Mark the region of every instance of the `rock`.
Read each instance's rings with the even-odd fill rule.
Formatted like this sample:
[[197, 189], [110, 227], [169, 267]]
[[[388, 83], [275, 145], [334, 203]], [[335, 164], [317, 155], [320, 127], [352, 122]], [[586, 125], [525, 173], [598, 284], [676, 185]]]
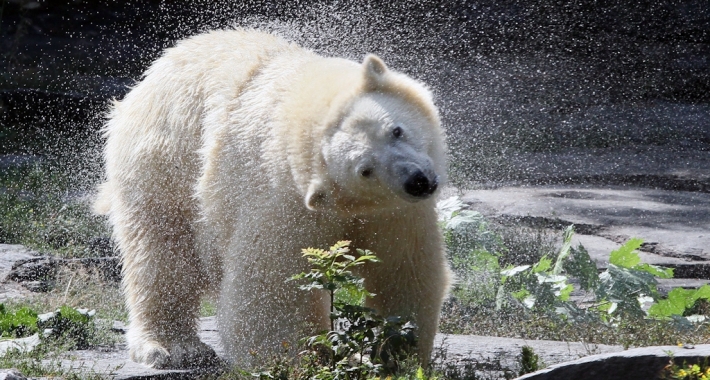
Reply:
[[4, 282], [8, 280], [8, 277], [16, 266], [16, 263], [32, 260], [38, 257], [39, 253], [32, 251], [21, 245], [0, 244], [0, 282]]
[[21, 372], [16, 369], [12, 368], [13, 369], [0, 369], [0, 380], [27, 380], [27, 379]]
[[29, 259], [19, 260], [14, 263], [12, 267], [12, 271], [8, 274], [7, 279], [12, 281], [19, 282], [42, 281], [55, 278], [55, 277], [58, 266], [60, 260], [52, 257], [44, 256], [40, 256]]
[[54, 287], [54, 281], [25, 281], [20, 283], [24, 288], [34, 293], [41, 293], [51, 291]]
[[[195, 379], [202, 375], [214, 374], [215, 369], [177, 370], [156, 370], [134, 362], [128, 359], [128, 353], [125, 344], [120, 344], [108, 350], [78, 350], [68, 352], [64, 357], [72, 359], [62, 359], [60, 364], [65, 369], [77, 372], [92, 373], [107, 376], [116, 380], [151, 379]], [[224, 354], [216, 328], [216, 321], [214, 317], [201, 318], [199, 335], [203, 342], [211, 346], [219, 356]], [[126, 332], [126, 326], [120, 322], [115, 322], [112, 331]]]
[[549, 365], [569, 361], [593, 354], [619, 352], [623, 350], [622, 346], [587, 344], [576, 342], [566, 342], [539, 340], [530, 340], [469, 335], [438, 334], [436, 338], [433, 365], [446, 373], [494, 372], [511, 371], [517, 373], [520, 366], [520, 359], [523, 346], [531, 346], [544, 364]]
[[560, 379], [593, 380], [601, 379], [610, 380], [644, 380], [657, 378], [662, 368], [668, 364], [672, 355], [676, 364], [690, 363], [703, 363], [710, 354], [710, 345], [698, 345], [691, 349], [675, 346], [661, 346], [638, 348], [616, 353], [612, 353], [589, 356], [584, 358], [551, 366], [547, 368], [518, 378], [518, 380], [553, 380]]
[[6, 280], [25, 283], [28, 288], [33, 288], [39, 290], [46, 286], [51, 286], [51, 283], [55, 276], [58, 269], [63, 266], [69, 266], [78, 264], [90, 269], [96, 269], [103, 275], [104, 279], [112, 281], [119, 281], [121, 277], [120, 257], [95, 257], [66, 259], [50, 256], [44, 256], [34, 257], [21, 258], [11, 263], [11, 271], [5, 276]]
[[0, 356], [4, 355], [7, 351], [12, 349], [16, 349], [22, 352], [29, 352], [33, 350], [40, 342], [40, 338], [38, 334], [33, 335], [28, 337], [15, 339], [4, 340], [0, 341]]
[[[693, 350], [670, 346], [640, 348], [624, 351], [623, 346], [593, 345], [576, 342], [545, 341], [465, 335], [437, 334], [432, 365], [448, 374], [464, 374], [486, 378], [493, 378], [518, 373], [522, 346], [530, 346], [548, 368], [519, 378], [536, 380], [555, 379], [611, 379], [640, 380], [652, 379], [669, 361], [668, 351], [680, 361], [697, 362], [710, 355], [710, 345], [698, 345]], [[100, 375], [106, 375], [118, 380], [139, 379], [191, 379], [205, 374], [214, 373], [215, 369], [187, 370], [155, 370], [130, 361], [125, 344], [119, 344], [111, 349], [70, 351], [61, 362], [62, 367], [78, 372], [90, 372]], [[225, 354], [218, 337], [215, 317], [207, 317], [200, 320], [200, 338], [220, 355]], [[114, 324], [114, 331], [125, 332], [125, 325], [119, 322]]]
[[[624, 350], [622, 346], [588, 345], [577, 343], [546, 341], [529, 341], [521, 339], [487, 337], [481, 336], [446, 335], [439, 334], [436, 339], [433, 365], [449, 373], [475, 370], [480, 373], [494, 373], [506, 370], [518, 370], [522, 346], [527, 345], [532, 347], [544, 363], [548, 365], [576, 359], [590, 354], [616, 352]], [[128, 354], [124, 343], [111, 349], [99, 351], [93, 350], [72, 351], [65, 356], [73, 358], [62, 360], [62, 367], [71, 368], [77, 371], [93, 371], [98, 374], [109, 375], [116, 380], [163, 378], [195, 378], [200, 372], [181, 370], [157, 370], [146, 367], [128, 360]], [[215, 350], [221, 357], [224, 353], [217, 330], [215, 316], [200, 319], [200, 338]], [[115, 332], [126, 332], [126, 326], [117, 321], [112, 328]]]
[[64, 265], [66, 265], [78, 262], [85, 267], [98, 270], [102, 275], [105, 280], [112, 281], [120, 281], [121, 277], [121, 265], [120, 258], [116, 256], [113, 256], [113, 252], [111, 252], [112, 256], [108, 257], [81, 258], [77, 259], [70, 259], [64, 260]]

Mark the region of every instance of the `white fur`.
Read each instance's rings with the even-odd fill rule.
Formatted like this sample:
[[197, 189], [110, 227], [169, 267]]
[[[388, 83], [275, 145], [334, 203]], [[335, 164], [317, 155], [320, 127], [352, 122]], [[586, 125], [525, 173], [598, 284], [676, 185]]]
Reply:
[[[263, 357], [279, 351], [283, 340], [295, 344], [308, 326], [328, 327], [328, 303], [322, 294], [307, 294], [285, 279], [308, 268], [300, 248], [323, 247], [348, 238], [354, 247], [370, 249], [384, 262], [363, 268], [367, 288], [378, 295], [370, 303], [383, 314], [410, 317], [419, 325], [419, 350], [423, 364], [428, 360], [449, 278], [432, 198], [414, 199], [401, 189], [408, 173], [419, 169], [443, 183], [446, 169], [442, 128], [429, 92], [420, 83], [388, 69], [378, 57], [368, 56], [362, 64], [336, 58], [325, 58], [269, 34], [243, 30], [214, 31], [182, 41], [153, 63], [142, 81], [121, 101], [115, 103], [106, 126], [106, 182], [102, 185], [95, 209], [109, 215], [123, 260], [123, 281], [130, 318], [128, 341], [132, 360], [156, 367], [185, 367], [215, 360], [212, 351], [198, 340], [195, 327], [201, 298], [211, 290], [217, 294], [219, 328], [229, 361], [244, 365], [254, 364], [253, 350]], [[393, 127], [403, 127], [403, 138], [392, 140]], [[372, 175], [366, 178], [360, 175], [364, 168], [372, 168]]]

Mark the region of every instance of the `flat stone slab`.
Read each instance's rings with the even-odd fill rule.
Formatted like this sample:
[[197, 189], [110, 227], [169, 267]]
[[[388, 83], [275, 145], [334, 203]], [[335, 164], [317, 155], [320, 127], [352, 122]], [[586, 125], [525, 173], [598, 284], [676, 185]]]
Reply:
[[435, 342], [434, 365], [441, 368], [452, 366], [462, 369], [475, 368], [480, 371], [496, 372], [506, 369], [518, 371], [520, 366], [520, 362], [523, 346], [531, 346], [544, 365], [550, 365], [570, 361], [594, 354], [619, 352], [624, 350], [622, 346], [618, 346], [542, 340], [531, 340], [470, 335], [438, 334]]
[[[593, 354], [623, 351], [622, 346], [591, 345], [575, 342], [568, 342], [529, 340], [466, 335], [438, 334], [435, 343], [434, 364], [440, 367], [476, 368], [484, 371], [495, 372], [505, 368], [517, 370], [523, 346], [531, 346], [545, 364], [550, 365], [572, 360]], [[113, 379], [120, 380], [153, 379], [191, 379], [202, 373], [194, 370], [157, 370], [129, 361], [126, 344], [120, 344], [112, 348], [101, 351], [93, 350], [74, 351], [67, 353], [60, 363], [65, 368], [81, 372], [89, 372], [109, 376]], [[224, 351], [220, 342], [214, 317], [201, 318], [200, 338], [207, 344], [214, 348], [218, 355], [223, 356]], [[126, 327], [117, 322], [113, 329], [122, 330]]]
[[6, 281], [14, 266], [18, 261], [35, 259], [40, 254], [21, 245], [7, 244], [0, 244], [0, 282]]
[[[128, 351], [124, 342], [113, 347], [102, 350], [77, 350], [66, 353], [60, 361], [63, 368], [74, 371], [85, 373], [92, 373], [109, 377], [116, 380], [161, 379], [195, 379], [201, 374], [209, 373], [209, 370], [157, 370], [131, 361], [128, 357]], [[216, 328], [216, 319], [213, 317], [201, 318], [199, 335], [201, 340], [213, 348], [218, 355], [223, 356], [224, 352]], [[114, 323], [113, 329], [125, 332], [126, 327], [121, 323]], [[45, 364], [49, 364], [51, 360], [47, 360]]]
[[675, 363], [681, 365], [685, 362], [689, 363], [701, 363], [710, 356], [710, 345], [689, 346], [691, 349], [675, 346], [659, 346], [639, 348], [620, 352], [588, 356], [580, 359], [551, 366], [547, 368], [518, 378], [518, 380], [556, 380], [560, 379], [593, 380], [603, 379], [608, 380], [642, 380], [657, 379], [660, 372], [669, 362], [671, 355], [675, 358]]
[[631, 237], [644, 238], [642, 260], [649, 263], [677, 268], [676, 277], [699, 278], [710, 278], [710, 204], [710, 193], [617, 187], [553, 186], [535, 186], [531, 187], [508, 187], [491, 190], [472, 190], [462, 192], [462, 200], [476, 210], [493, 219], [550, 228], [558, 228], [574, 223], [578, 232], [574, 244], [582, 243], [602, 269], [608, 262], [609, 253]]

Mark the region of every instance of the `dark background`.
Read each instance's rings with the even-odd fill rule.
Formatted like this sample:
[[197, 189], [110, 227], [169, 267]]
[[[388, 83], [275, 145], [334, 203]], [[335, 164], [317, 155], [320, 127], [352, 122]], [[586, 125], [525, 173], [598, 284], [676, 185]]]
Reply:
[[275, 31], [323, 54], [360, 60], [368, 51], [381, 55], [390, 66], [424, 81], [433, 89], [448, 133], [452, 164], [452, 179], [459, 185], [505, 181], [521, 175], [508, 165], [513, 158], [538, 153], [601, 154], [631, 147], [652, 157], [658, 151], [710, 155], [710, 4], [709, 0], [677, 1], [510, 1], [306, 1], [234, 1], [228, 2], [196, 1], [56, 1], [0, 0], [0, 154], [25, 154], [81, 157], [91, 170], [98, 169], [101, 121], [111, 98], [121, 98], [154, 58], [177, 40], [208, 29], [241, 26]]

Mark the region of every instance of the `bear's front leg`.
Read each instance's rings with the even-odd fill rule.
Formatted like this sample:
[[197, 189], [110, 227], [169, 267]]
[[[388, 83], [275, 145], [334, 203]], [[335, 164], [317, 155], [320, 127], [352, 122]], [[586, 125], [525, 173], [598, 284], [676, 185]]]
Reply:
[[285, 352], [295, 355], [300, 339], [329, 325], [328, 300], [320, 294], [300, 290], [298, 282], [288, 280], [294, 275], [308, 270], [307, 260], [301, 256], [301, 248], [315, 246], [310, 238], [314, 235], [308, 228], [311, 224], [307, 218], [295, 218], [291, 221], [299, 225], [289, 225], [290, 220], [273, 222], [255, 219], [241, 231], [242, 235], [235, 235], [224, 263], [224, 267], [218, 312], [219, 329], [227, 359], [234, 365], [249, 368], [260, 365]]
[[451, 275], [445, 254], [442, 236], [436, 222], [436, 215], [434, 209], [425, 205], [417, 205], [420, 207], [381, 216], [375, 220], [365, 220], [358, 232], [359, 238], [353, 242], [353, 248], [365, 248], [371, 250], [383, 262], [368, 264], [360, 271], [365, 280], [365, 287], [376, 296], [368, 300], [368, 305], [384, 316], [399, 316], [417, 324], [417, 355], [422, 366], [428, 365], [433, 347], [433, 343], [438, 327], [441, 309], [451, 283]]

